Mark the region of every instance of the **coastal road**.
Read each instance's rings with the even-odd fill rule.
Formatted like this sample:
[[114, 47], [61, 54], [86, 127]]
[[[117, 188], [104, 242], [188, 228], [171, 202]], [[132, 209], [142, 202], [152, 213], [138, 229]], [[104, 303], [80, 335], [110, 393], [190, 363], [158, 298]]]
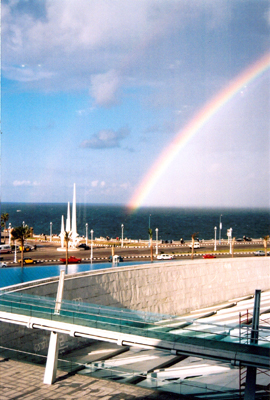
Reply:
[[[25, 252], [23, 257], [31, 257], [39, 263], [46, 264], [59, 264], [59, 259], [65, 256], [65, 249], [61, 251], [56, 250], [60, 247], [60, 243], [51, 242], [38, 240], [34, 242], [38, 248], [29, 252]], [[133, 246], [127, 245], [114, 247], [114, 253], [123, 257], [125, 261], [135, 261], [150, 260], [150, 249], [146, 241], [144, 245]], [[191, 259], [191, 250], [188, 243], [181, 245], [179, 241], [171, 244], [158, 244], [158, 253], [164, 253], [173, 254], [175, 259], [182, 258]], [[241, 257], [254, 256], [253, 252], [256, 250], [263, 250], [263, 242], [260, 240], [249, 242], [236, 242], [234, 248], [234, 257]], [[93, 254], [94, 262], [106, 262], [112, 254], [112, 247], [109, 245], [98, 245], [95, 243], [93, 247]], [[202, 254], [212, 253], [214, 249], [213, 241], [203, 241], [199, 249], [194, 249], [194, 258], [202, 258]], [[229, 253], [229, 247], [227, 242], [223, 241], [220, 245], [217, 243], [217, 250], [215, 253], [216, 257], [232, 257]], [[88, 262], [90, 259], [90, 250], [75, 250], [69, 249], [69, 254], [82, 259], [82, 262]], [[14, 264], [14, 253], [10, 254], [2, 254], [1, 256], [8, 265], [13, 266], [18, 264]], [[156, 246], [153, 240], [153, 251], [154, 261], [156, 258]], [[17, 252], [17, 260], [20, 260], [21, 254]]]

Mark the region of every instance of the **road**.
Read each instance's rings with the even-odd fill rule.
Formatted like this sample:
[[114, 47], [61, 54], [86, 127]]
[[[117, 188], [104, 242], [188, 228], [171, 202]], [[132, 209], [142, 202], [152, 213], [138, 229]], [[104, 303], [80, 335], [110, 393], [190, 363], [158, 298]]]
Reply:
[[[59, 259], [65, 256], [65, 248], [61, 252], [56, 249], [60, 247], [60, 243], [45, 241], [29, 241], [28, 242], [37, 246], [36, 250], [24, 253], [24, 257], [31, 257], [39, 263], [46, 264], [59, 264]], [[138, 244], [138, 246], [124, 244], [123, 249], [120, 245], [114, 248], [114, 253], [123, 257], [125, 261], [129, 261], [150, 259], [150, 250], [149, 245], [146, 241], [144, 244]], [[179, 242], [174, 242], [171, 244], [158, 244], [158, 253], [166, 253], [173, 254], [175, 258], [191, 258], [191, 250], [188, 243], [182, 244]], [[254, 250], [264, 250], [262, 240], [257, 240], [250, 242], [236, 242], [234, 246], [234, 257], [253, 256]], [[112, 245], [102, 244], [98, 245], [98, 241], [95, 241], [93, 248], [93, 262], [105, 262], [112, 254]], [[200, 248], [194, 250], [194, 258], [201, 258], [203, 254], [212, 253], [214, 249], [214, 244], [212, 240], [201, 242]], [[229, 252], [229, 246], [226, 240], [217, 245], [216, 257], [233, 257]], [[69, 256], [74, 256], [80, 258], [86, 262], [90, 260], [90, 250], [75, 250], [69, 249]], [[2, 254], [3, 261], [12, 266], [18, 265], [21, 255], [20, 253], [17, 253], [17, 264], [14, 263], [14, 253], [10, 254]], [[153, 240], [153, 252], [154, 260], [156, 257], [156, 245]]]

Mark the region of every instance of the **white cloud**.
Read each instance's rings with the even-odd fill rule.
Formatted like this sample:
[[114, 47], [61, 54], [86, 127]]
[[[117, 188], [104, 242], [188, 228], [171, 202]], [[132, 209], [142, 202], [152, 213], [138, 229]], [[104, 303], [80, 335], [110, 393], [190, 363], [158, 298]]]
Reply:
[[117, 104], [117, 92], [119, 88], [120, 84], [120, 80], [116, 72], [112, 70], [106, 73], [92, 76], [91, 81], [91, 87], [90, 91], [97, 105], [105, 106], [109, 106]]
[[[224, 19], [225, 12], [220, 13], [219, 7], [214, 6], [213, 2], [197, 1], [195, 6], [189, 1], [167, 2], [169, 1], [143, 0], [138, 3], [132, 0], [105, 1], [95, 0], [58, 1], [52, 0], [44, 0], [41, 7], [40, 2], [27, 2], [20, 0], [15, 2], [3, 2], [2, 7], [2, 55], [3, 74], [10, 79], [25, 83], [32, 82], [32, 86], [48, 91], [75, 89], [84, 90], [87, 86], [97, 105], [108, 106], [115, 104], [120, 88], [135, 77], [137, 82], [156, 81], [156, 70], [163, 74], [159, 79], [164, 80], [168, 71], [168, 65], [181, 67], [182, 58], [179, 59], [179, 50], [169, 46], [165, 59], [159, 58], [158, 69], [156, 62], [158, 57], [152, 57], [153, 51], [157, 56], [163, 49], [163, 40], [174, 33], [181, 34], [181, 30], [189, 25], [190, 21], [199, 18], [202, 9], [210, 10], [211, 19], [215, 22]], [[147, 54], [147, 69], [142, 71], [141, 67], [145, 62], [145, 58]], [[22, 64], [27, 66], [25, 73], [18, 66]]]
[[102, 149], [107, 148], [111, 148], [120, 147], [120, 142], [124, 139], [129, 135], [129, 130], [126, 128], [122, 128], [117, 131], [111, 130], [100, 130], [97, 134], [93, 135], [92, 136], [89, 140], [85, 140], [85, 141], [81, 143], [80, 147], [85, 148]]
[[91, 184], [92, 187], [97, 187], [98, 185], [98, 180], [94, 180], [96, 181], [92, 181]]
[[33, 186], [39, 186], [39, 183], [35, 181], [32, 182], [28, 180], [24, 180], [20, 181], [19, 180], [15, 180], [14, 182], [13, 180], [13, 186], [24, 186], [28, 187]]

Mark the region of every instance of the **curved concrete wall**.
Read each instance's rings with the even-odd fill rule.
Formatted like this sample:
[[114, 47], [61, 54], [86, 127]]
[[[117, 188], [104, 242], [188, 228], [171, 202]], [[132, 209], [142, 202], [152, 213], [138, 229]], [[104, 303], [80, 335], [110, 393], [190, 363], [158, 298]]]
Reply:
[[[257, 289], [265, 290], [270, 288], [270, 259], [266, 257], [251, 257], [247, 258], [214, 259], [204, 260], [183, 260], [124, 267], [97, 271], [92, 271], [66, 276], [64, 290], [64, 299], [125, 308], [175, 315], [184, 314], [199, 308], [215, 305], [231, 299], [251, 294]], [[35, 282], [31, 284], [19, 285], [18, 290], [49, 297], [56, 297], [57, 279], [50, 279]]]
[[[80, 302], [86, 302], [103, 305], [176, 315], [180, 315], [199, 308], [215, 305], [231, 299], [247, 295], [254, 294], [256, 289], [266, 290], [270, 288], [270, 259], [266, 257], [252, 257], [248, 258], [174, 261], [117, 268], [93, 271], [66, 276], [64, 290], [64, 299]], [[46, 355], [49, 337], [48, 332], [43, 332], [5, 323], [0, 323], [0, 344], [3, 346]], [[58, 278], [52, 278], [9, 287], [8, 291], [17, 291], [56, 298]], [[60, 353], [90, 342], [82, 339], [73, 339], [66, 335], [60, 335]]]

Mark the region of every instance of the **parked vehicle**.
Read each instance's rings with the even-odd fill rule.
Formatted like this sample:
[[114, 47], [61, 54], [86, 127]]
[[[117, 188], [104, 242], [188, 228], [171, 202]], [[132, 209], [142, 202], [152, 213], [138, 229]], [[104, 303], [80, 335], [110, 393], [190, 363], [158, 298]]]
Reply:
[[112, 263], [112, 261], [117, 262], [123, 262], [123, 257], [122, 257], [119, 255], [115, 255], [113, 256], [109, 256], [109, 259]]
[[[73, 256], [70, 256], [68, 259], [68, 263], [70, 264], [79, 263], [81, 262], [81, 259]], [[60, 262], [65, 263], [66, 263], [66, 258], [60, 258]]]
[[[29, 252], [33, 249], [28, 245], [24, 245], [23, 248], [24, 252]], [[22, 251], [22, 246], [19, 246], [19, 250]]]
[[78, 245], [78, 248], [82, 248], [86, 250], [89, 250], [91, 248], [89, 246], [84, 243], [82, 243]]
[[10, 253], [12, 252], [11, 247], [10, 245], [0, 245], [0, 253]]
[[262, 250], [258, 250], [253, 253], [255, 256], [265, 256], [265, 252]]
[[169, 254], [161, 254], [157, 256], [157, 259], [162, 260], [168, 260], [173, 259], [173, 255]]
[[205, 259], [212, 259], [217, 257], [213, 254], [204, 254], [203, 257]]
[[13, 250], [14, 252], [16, 247], [16, 252], [20, 252], [20, 246], [18, 245], [14, 246], [16, 245], [11, 245], [12, 252]]
[[32, 259], [33, 258], [24, 258], [23, 260], [24, 264], [37, 264], [37, 261]]
[[7, 266], [8, 265], [4, 262], [0, 262], [0, 268], [6, 268]]
[[[200, 243], [199, 242], [195, 242], [194, 245], [194, 249], [200, 248]], [[192, 248], [192, 243], [191, 244], [190, 242], [189, 247]]]

